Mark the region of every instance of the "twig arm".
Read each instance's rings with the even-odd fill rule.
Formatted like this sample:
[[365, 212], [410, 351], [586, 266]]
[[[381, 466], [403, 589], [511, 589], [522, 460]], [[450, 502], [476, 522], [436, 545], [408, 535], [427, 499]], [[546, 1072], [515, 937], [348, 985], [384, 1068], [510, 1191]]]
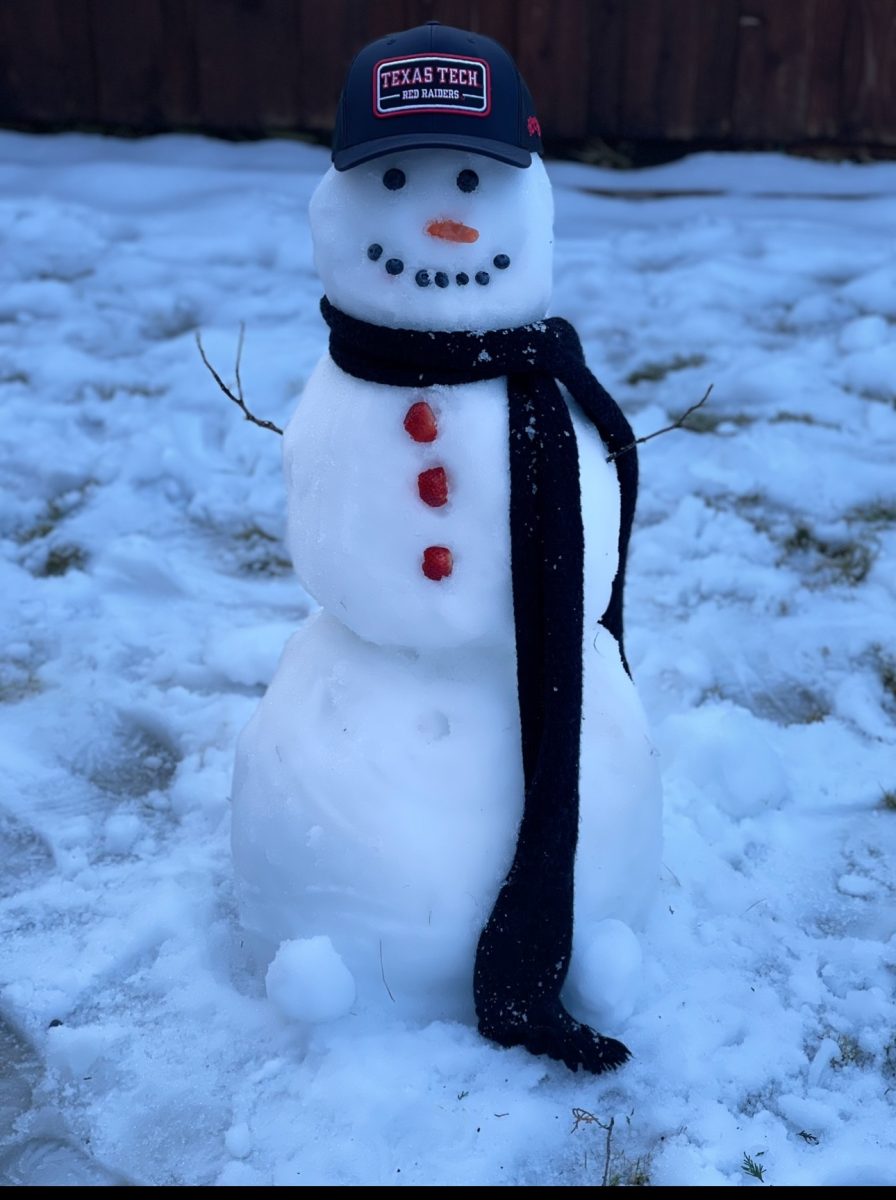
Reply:
[[701, 399], [687, 409], [676, 421], [669, 425], [637, 439], [606, 457], [606, 461], [610, 462], [639, 445], [645, 443], [655, 437], [683, 426], [687, 418], [707, 401], [714, 385], [710, 383]]
[[241, 359], [244, 340], [245, 326], [241, 321], [236, 357], [235, 371], [237, 386], [236, 394], [228, 387], [210, 362], [205, 352], [199, 330], [195, 335], [196, 344], [203, 362], [224, 394], [241, 409], [247, 420], [261, 427], [282, 435], [283, 430], [273, 422], [256, 416], [248, 409], [244, 399], [240, 371]]

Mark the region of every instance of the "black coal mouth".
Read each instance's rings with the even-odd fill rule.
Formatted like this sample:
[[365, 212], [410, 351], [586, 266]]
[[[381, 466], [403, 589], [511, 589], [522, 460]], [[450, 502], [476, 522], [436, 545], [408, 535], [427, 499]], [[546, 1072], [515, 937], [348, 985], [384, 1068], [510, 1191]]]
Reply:
[[[422, 268], [415, 272], [414, 279], [419, 288], [425, 288], [433, 285], [438, 288], [445, 289], [452, 285], [467, 286], [471, 281], [471, 276], [465, 271], [456, 272], [453, 277], [446, 271]], [[406, 266], [402, 258], [390, 257], [384, 261], [385, 271], [394, 277], [405, 273]], [[510, 259], [507, 254], [499, 253], [492, 258], [491, 266], [500, 271], [506, 270], [510, 265]], [[475, 272], [472, 278], [478, 286], [487, 286], [491, 281], [492, 276], [489, 270], [483, 268]], [[380, 243], [372, 243], [367, 250], [368, 258], [374, 262], [381, 261], [384, 251]]]

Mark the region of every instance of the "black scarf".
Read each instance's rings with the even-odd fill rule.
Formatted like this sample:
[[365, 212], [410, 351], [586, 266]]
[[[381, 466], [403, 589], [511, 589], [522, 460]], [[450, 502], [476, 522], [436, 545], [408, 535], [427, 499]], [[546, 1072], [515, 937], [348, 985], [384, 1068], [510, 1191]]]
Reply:
[[[557, 382], [562, 383], [595, 426], [611, 455], [633, 445], [635, 436], [619, 407], [588, 370], [576, 331], [565, 319], [553, 318], [516, 328], [481, 333], [418, 331], [377, 326], [350, 317], [322, 299], [321, 310], [330, 330], [330, 353], [338, 368], [360, 379], [401, 388], [462, 384], [499, 377], [507, 377], [509, 428], [511, 562], [525, 799], [514, 860], [479, 940], [474, 972], [474, 993], [480, 1033], [505, 1046], [517, 1045], [596, 1073], [616, 1067], [630, 1056], [626, 1047], [573, 1020], [559, 1001], [572, 949], [575, 863], [579, 820], [579, 762], [582, 713], [583, 589], [584, 542], [576, 439], [569, 411]], [[632, 447], [615, 459], [621, 493], [619, 566], [602, 624], [615, 636], [623, 657], [622, 611], [625, 564], [636, 499], [638, 472], [636, 452]]]

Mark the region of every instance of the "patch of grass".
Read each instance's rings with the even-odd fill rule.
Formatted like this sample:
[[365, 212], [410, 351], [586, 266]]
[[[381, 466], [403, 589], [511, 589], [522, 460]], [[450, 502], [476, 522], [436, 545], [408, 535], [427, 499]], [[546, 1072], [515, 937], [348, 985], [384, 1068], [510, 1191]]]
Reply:
[[879, 664], [879, 675], [883, 688], [893, 700], [896, 701], [896, 661], [890, 659], [882, 658]]
[[152, 340], [171, 340], [189, 332], [194, 332], [199, 326], [199, 317], [195, 306], [185, 301], [175, 301], [170, 308], [156, 312], [143, 322], [142, 329], [144, 336]]
[[856, 388], [846, 385], [842, 385], [842, 391], [849, 395], [853, 395], [861, 399], [868, 400], [877, 403], [884, 403], [896, 408], [896, 396], [893, 392], [872, 388]]
[[640, 1156], [634, 1159], [629, 1159], [625, 1155], [619, 1156], [621, 1161], [611, 1172], [607, 1181], [607, 1186], [639, 1186], [646, 1187], [651, 1186], [651, 1176], [652, 1164], [650, 1155]]
[[769, 513], [772, 503], [767, 495], [757, 492], [744, 493], [740, 495], [723, 492], [716, 494], [706, 495], [702, 497], [706, 507], [718, 512], [732, 512], [751, 525], [755, 531], [768, 534], [771, 528]]
[[830, 540], [819, 537], [808, 526], [800, 524], [783, 540], [782, 545], [786, 556], [801, 561], [812, 575], [817, 576], [820, 587], [832, 583], [844, 583], [850, 586], [856, 586], [865, 580], [875, 560], [876, 550], [863, 542], [848, 539]]
[[896, 525], [896, 501], [879, 499], [864, 505], [858, 505], [849, 510], [845, 515], [846, 521], [850, 523], [862, 523], [875, 528], [884, 527], [890, 527]]
[[882, 1073], [886, 1078], [892, 1079], [896, 1079], [896, 1038], [893, 1038], [885, 1045], [883, 1054]]
[[[0, 859], [4, 864], [4, 870], [0, 874], [0, 898], [13, 897], [21, 887], [23, 882], [32, 878], [39, 873], [46, 875], [54, 870], [53, 854], [48, 844], [39, 832], [11, 813], [0, 808]], [[0, 1043], [5, 1051], [4, 1056], [8, 1064], [10, 1046], [8, 1038], [3, 1037], [3, 1020], [0, 1016]]]
[[864, 656], [879, 679], [883, 692], [882, 706], [889, 715], [896, 716], [896, 658], [880, 643], [875, 642], [870, 647], [868, 654]]
[[234, 537], [240, 548], [238, 565], [239, 573], [244, 575], [283, 576], [293, 571], [291, 561], [283, 551], [281, 540], [255, 524], [237, 531]]
[[809, 725], [822, 722], [832, 713], [831, 705], [826, 697], [803, 684], [790, 688], [784, 688], [775, 693], [763, 693], [755, 696], [755, 704], [751, 706], [756, 715], [770, 717], [785, 726], [796, 725]]
[[55, 500], [51, 500], [48, 504], [44, 514], [33, 524], [18, 532], [17, 540], [21, 545], [45, 537], [54, 530], [62, 519], [67, 515], [67, 511]]
[[270, 543], [277, 543], [279, 539], [274, 535], [256, 524], [252, 524], [236, 531], [233, 536], [239, 542], [251, 542], [260, 541]]
[[831, 1067], [835, 1070], [842, 1070], [850, 1066], [865, 1068], [873, 1062], [873, 1055], [863, 1049], [857, 1039], [850, 1034], [829, 1034], [839, 1047], [839, 1054], [831, 1060]]
[[838, 426], [830, 422], [823, 422], [814, 417], [810, 414], [804, 413], [796, 413], [785, 410], [771, 417], [769, 423], [772, 424], [788, 424], [793, 423], [802, 424], [807, 426], [820, 427], [831, 429], [838, 429]]
[[882, 788], [881, 792], [880, 807], [887, 811], [896, 812], [896, 788], [886, 789]]
[[681, 427], [687, 431], [695, 433], [715, 433], [721, 426], [732, 425], [739, 428], [745, 428], [755, 423], [756, 418], [743, 414], [731, 414], [720, 412], [714, 412], [704, 408], [689, 415]]
[[[611, 1117], [608, 1122], [601, 1121], [595, 1114], [581, 1108], [573, 1108], [572, 1113], [574, 1121], [572, 1132], [577, 1132], [582, 1126], [595, 1125], [604, 1133], [599, 1159], [602, 1163], [602, 1177], [600, 1186], [650, 1186], [653, 1150], [633, 1158], [613, 1147], [613, 1136], [616, 1125], [615, 1117]], [[631, 1113], [625, 1118], [627, 1126], [631, 1124]]]
[[785, 727], [821, 723], [831, 714], [832, 706], [825, 695], [802, 684], [783, 683], [779, 688], [766, 690], [753, 690], [733, 688], [722, 688], [717, 685], [706, 689], [700, 695], [698, 703], [702, 704], [709, 701], [728, 700], [746, 708], [756, 716]]
[[42, 691], [43, 686], [34, 671], [32, 665], [19, 659], [12, 659], [0, 660], [0, 703], [15, 703], [19, 701]]
[[25, 371], [16, 370], [4, 374], [0, 374], [0, 385], [7, 384], [18, 384], [27, 385], [30, 381], [30, 377]]
[[156, 791], [166, 791], [177, 769], [180, 759], [179, 751], [164, 732], [133, 718], [122, 718], [114, 730], [114, 741], [102, 749], [102, 756], [84, 763], [83, 772], [94, 785], [108, 793], [119, 796], [142, 797]]
[[15, 533], [16, 540], [21, 546], [48, 536], [63, 520], [81, 507], [95, 484], [95, 480], [89, 479], [78, 487], [48, 501], [45, 510], [32, 525], [21, 528]]
[[845, 935], [849, 924], [840, 913], [829, 911], [816, 914], [812, 919], [815, 928], [821, 936], [828, 938], [837, 938]]
[[88, 555], [82, 548], [76, 545], [71, 544], [57, 546], [50, 550], [43, 562], [35, 568], [33, 573], [38, 577], [53, 577], [65, 575], [72, 569], [83, 570], [88, 560]]
[[684, 356], [676, 355], [671, 359], [658, 362], [648, 362], [628, 375], [624, 382], [632, 387], [644, 382], [658, 382], [665, 378], [671, 373], [704, 365], [707, 360], [703, 354], [695, 354]]
[[117, 395], [147, 398], [154, 398], [164, 395], [168, 389], [162, 386], [139, 383], [105, 383], [92, 382], [81, 389], [81, 396], [86, 389], [95, 394], [98, 399], [105, 401], [112, 401]]
[[65, 271], [60, 269], [54, 270], [46, 270], [38, 271], [35, 278], [42, 281], [56, 281], [66, 283], [70, 283], [91, 277], [94, 273], [93, 268], [82, 268], [69, 271]]

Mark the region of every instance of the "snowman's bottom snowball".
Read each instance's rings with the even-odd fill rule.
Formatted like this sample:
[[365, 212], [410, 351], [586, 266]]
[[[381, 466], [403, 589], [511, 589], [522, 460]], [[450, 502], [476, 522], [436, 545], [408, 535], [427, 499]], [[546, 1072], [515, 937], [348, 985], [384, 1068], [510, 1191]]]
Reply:
[[233, 788], [233, 850], [243, 925], [254, 934], [254, 952], [270, 959], [280, 942], [326, 935], [357, 981], [359, 1006], [380, 1003], [402, 1013], [472, 1019], [472, 961], [480, 932], [511, 861], [521, 812], [522, 778], [513, 655], [486, 647], [427, 653], [386, 649], [364, 641], [322, 612], [289, 641], [269, 690], [239, 741]]
[[284, 1017], [311, 1023], [329, 1022], [347, 1015], [355, 1001], [356, 991], [354, 979], [327, 936], [318, 936], [313, 938], [287, 941], [281, 944], [267, 971], [265, 982], [268, 997]]
[[[233, 849], [241, 916], [263, 961], [270, 961], [281, 943], [327, 937], [358, 985], [357, 1010], [380, 1005], [396, 1015], [473, 1021], [472, 982], [476, 945], [513, 857], [522, 806], [519, 718], [513, 653], [481, 645], [442, 652], [394, 650], [365, 642], [323, 612], [290, 639], [267, 693], [239, 741], [233, 787]], [[577, 861], [573, 970], [580, 946], [594, 965], [578, 977], [593, 979], [613, 967], [598, 951], [589, 954], [590, 932], [606, 917], [636, 924], [651, 902], [659, 871], [660, 798], [657, 765], [639, 703], [611, 635], [601, 629], [586, 636], [580, 832]]]

